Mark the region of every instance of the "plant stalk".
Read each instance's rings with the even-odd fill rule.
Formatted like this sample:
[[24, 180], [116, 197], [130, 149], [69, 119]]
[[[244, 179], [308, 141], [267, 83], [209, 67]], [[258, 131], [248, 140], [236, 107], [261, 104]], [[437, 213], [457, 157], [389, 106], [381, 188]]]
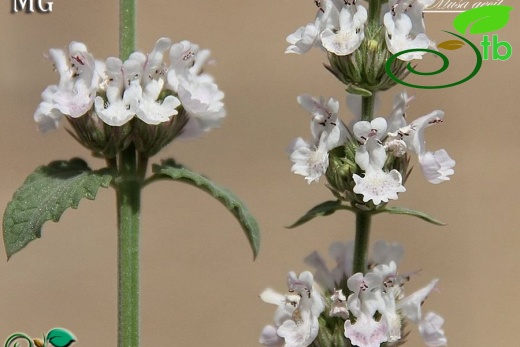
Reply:
[[[135, 146], [131, 145], [118, 155], [119, 180], [115, 186], [117, 199], [118, 221], [118, 347], [139, 347], [139, 320], [140, 316], [139, 307], [139, 264], [140, 258], [139, 254], [140, 214], [140, 196], [145, 170], [138, 168]], [[119, 25], [119, 45], [120, 59], [124, 61], [135, 51], [136, 41], [136, 0], [120, 0]]]
[[373, 91], [371, 96], [362, 96], [362, 109], [361, 120], [370, 122], [373, 119], [374, 115], [374, 108], [376, 96], [376, 92], [374, 91]]
[[[360, 272], [364, 274], [367, 270], [367, 264], [370, 232], [372, 212], [358, 209], [356, 212], [356, 228], [355, 243], [353, 265], [353, 274]], [[374, 117], [374, 107], [376, 96], [376, 92], [373, 92], [371, 96], [362, 96], [362, 106], [361, 119], [364, 121], [371, 121]], [[373, 7], [373, 3], [371, 3], [369, 7]], [[373, 1], [375, 2], [380, 3], [377, 1]]]
[[369, 243], [371, 220], [372, 217], [370, 212], [358, 210], [356, 213], [356, 228], [355, 243], [353, 265], [353, 274], [360, 272], [364, 274], [367, 270], [367, 263]]
[[136, 154], [133, 145], [120, 154], [120, 179], [116, 186], [118, 214], [118, 347], [139, 347], [139, 266], [140, 202], [142, 179], [138, 176]]
[[119, 45], [120, 59], [123, 61], [127, 59], [135, 50], [136, 42], [136, 0], [120, 0], [120, 6], [119, 19], [120, 23], [119, 30]]
[[380, 24], [381, 10], [382, 5], [388, 2], [388, 0], [369, 0], [369, 6], [368, 10], [367, 21], [368, 23], [372, 23], [372, 22], [378, 25]]

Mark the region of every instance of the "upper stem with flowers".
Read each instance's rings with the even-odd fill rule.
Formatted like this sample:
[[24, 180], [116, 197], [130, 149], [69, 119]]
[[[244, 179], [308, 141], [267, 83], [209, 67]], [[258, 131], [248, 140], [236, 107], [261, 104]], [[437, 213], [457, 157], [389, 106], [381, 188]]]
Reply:
[[302, 26], [287, 37], [288, 46], [286, 53], [303, 54], [315, 48], [325, 51], [328, 59], [327, 70], [346, 86], [348, 107], [352, 115], [349, 123], [344, 123], [339, 116], [340, 103], [337, 99], [302, 95], [296, 99], [310, 116], [311, 138], [307, 140], [300, 137], [294, 140], [288, 150], [294, 173], [304, 176], [309, 184], [325, 176], [328, 187], [338, 200], [338, 204], [323, 204], [308, 213], [306, 221], [325, 212], [333, 212], [342, 204], [356, 213], [356, 241], [346, 245], [335, 243], [329, 251], [338, 264], [335, 270], [329, 271], [324, 260], [316, 253], [306, 258], [306, 262], [317, 270], [315, 275], [305, 271], [299, 276], [292, 272], [288, 276], [289, 294], [284, 296], [267, 289], [260, 298], [278, 306], [273, 325], [266, 325], [259, 340], [267, 346], [304, 347], [354, 346], [363, 347], [396, 346], [404, 343], [406, 320], [416, 323], [427, 346], [442, 346], [446, 344], [442, 318], [433, 312], [422, 316], [421, 306], [425, 299], [436, 287], [437, 279], [412, 295], [404, 296], [404, 286], [411, 276], [396, 271], [403, 251], [400, 245], [381, 242], [375, 244], [372, 258], [367, 257], [371, 215], [387, 210], [386, 205], [407, 190], [404, 185], [410, 173], [410, 154], [416, 155], [423, 175], [428, 182], [435, 184], [450, 180], [455, 163], [444, 149], [428, 150], [424, 136], [427, 127], [443, 123], [444, 112], [436, 109], [425, 115], [409, 117], [408, 107], [415, 98], [404, 91], [395, 94], [392, 109], [383, 116], [377, 115], [378, 93], [396, 85], [395, 81], [388, 77], [385, 66], [391, 56], [404, 50], [415, 49], [420, 51], [399, 55], [391, 67], [393, 74], [403, 80], [408, 74], [407, 65], [411, 60], [422, 59], [425, 49], [436, 49], [436, 44], [426, 34], [423, 12], [435, 0], [372, 0], [365, 4], [351, 0], [314, 0], [317, 10], [314, 21]]

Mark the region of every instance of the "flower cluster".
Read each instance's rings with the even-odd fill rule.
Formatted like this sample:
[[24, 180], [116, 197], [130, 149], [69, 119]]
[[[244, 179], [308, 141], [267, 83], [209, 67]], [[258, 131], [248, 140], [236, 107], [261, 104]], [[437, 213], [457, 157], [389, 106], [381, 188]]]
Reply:
[[[441, 110], [436, 110], [413, 121], [408, 124], [405, 111], [413, 97], [409, 97], [405, 91], [395, 96], [393, 110], [387, 118], [378, 117], [370, 121], [357, 121], [349, 130], [338, 117], [339, 102], [332, 98], [327, 101], [306, 95], [298, 97], [298, 103], [311, 114], [311, 129], [313, 140], [308, 142], [298, 137], [289, 148], [290, 158], [293, 162], [292, 171], [305, 177], [308, 182], [318, 181], [320, 177], [326, 174], [330, 184], [347, 200], [361, 202], [354, 194], [361, 194], [363, 203], [372, 202], [375, 206], [398, 198], [397, 193], [404, 192], [403, 177], [407, 176], [407, 151], [416, 154], [424, 176], [430, 182], [436, 184], [447, 180], [454, 173], [453, 168], [455, 164], [444, 149], [433, 152], [426, 150], [424, 132], [427, 127], [442, 122], [444, 114]], [[351, 108], [355, 109], [360, 100], [356, 97], [350, 97]], [[328, 160], [331, 155], [335, 156], [336, 165], [331, 167]]]
[[[299, 28], [285, 39], [290, 44], [285, 53], [305, 54], [313, 47], [322, 48], [329, 52], [339, 56], [349, 55], [359, 48], [365, 36], [365, 31], [367, 24], [367, 10], [362, 5], [356, 4], [356, 0], [316, 0], [315, 3], [318, 8], [315, 21]], [[387, 47], [390, 52], [395, 53], [409, 49], [418, 49], [435, 48], [435, 43], [426, 36], [423, 16], [423, 12], [426, 7], [433, 4], [435, 0], [390, 0], [382, 5], [383, 20]], [[425, 52], [415, 52], [401, 55], [399, 59], [406, 61], [414, 59], [420, 59]]]
[[314, 284], [313, 276], [310, 272], [306, 271], [297, 276], [294, 272], [289, 272], [287, 280], [289, 294], [283, 295], [270, 289], [265, 290], [260, 296], [263, 301], [278, 306], [274, 316], [274, 325], [267, 325], [261, 333], [260, 342], [265, 345], [272, 346], [284, 345], [293, 347], [310, 345], [316, 339], [319, 329], [318, 318], [325, 308], [323, 299]]
[[[297, 278], [293, 272], [289, 276], [289, 295], [273, 294], [269, 289], [260, 296], [265, 302], [278, 304], [274, 325], [264, 327], [260, 340], [263, 345], [293, 347], [387, 347], [402, 345], [406, 336], [405, 327], [408, 322], [416, 324], [427, 346], [443, 346], [447, 343], [442, 329], [443, 319], [433, 312], [422, 315], [421, 305], [435, 288], [437, 280], [433, 280], [423, 288], [407, 296], [403, 288], [412, 275], [398, 273], [397, 268], [404, 252], [400, 245], [376, 242], [372, 259], [366, 264], [371, 215], [381, 212], [409, 213], [434, 223], [438, 222], [422, 213], [408, 209], [386, 209], [385, 205], [406, 190], [404, 184], [410, 173], [410, 154], [416, 155], [424, 177], [434, 185], [450, 179], [455, 163], [444, 149], [433, 151], [426, 150], [425, 128], [443, 121], [444, 111], [435, 110], [410, 122], [405, 112], [413, 98], [404, 91], [394, 96], [393, 110], [384, 117], [375, 115], [378, 93], [390, 89], [411, 72], [409, 60], [420, 59], [429, 50], [437, 48], [425, 33], [423, 10], [436, 0], [394, 0], [370, 1], [368, 9], [352, 0], [316, 0], [318, 10], [315, 20], [287, 37], [289, 45], [285, 53], [304, 54], [315, 46], [326, 51], [329, 64], [324, 67], [347, 86], [347, 104], [355, 116], [348, 126], [339, 119], [339, 102], [333, 98], [328, 99], [304, 95], [298, 97], [298, 102], [311, 116], [311, 140], [296, 138], [288, 148], [293, 172], [305, 177], [309, 184], [324, 176], [337, 201], [321, 203], [294, 224], [299, 224], [319, 215], [327, 215], [339, 209], [352, 210], [356, 215], [356, 241], [346, 245], [335, 242], [329, 251], [338, 264], [335, 269], [329, 270], [324, 259], [315, 252], [306, 258], [306, 262], [317, 270], [313, 277], [306, 271]], [[303, 291], [291, 292], [295, 280], [305, 284]], [[315, 296], [316, 291], [322, 293], [321, 301]]]
[[404, 286], [413, 274], [401, 274], [397, 272], [397, 267], [403, 256], [403, 249], [401, 245], [379, 241], [374, 244], [372, 258], [369, 263], [369, 271], [365, 274], [360, 273], [352, 274], [353, 244], [333, 243], [329, 250], [337, 264], [334, 269], [329, 270], [324, 259], [316, 252], [305, 258], [306, 263], [317, 270], [314, 276], [308, 271], [304, 272], [297, 278], [294, 272], [290, 272], [288, 278], [289, 293], [285, 295], [279, 294], [270, 289], [265, 290], [260, 296], [263, 301], [278, 306], [274, 319], [274, 325], [267, 325], [261, 333], [260, 342], [267, 346], [301, 347], [312, 346], [378, 347], [384, 342], [387, 346], [400, 345], [407, 334], [403, 331], [407, 321], [418, 325], [418, 329], [426, 345], [431, 346], [445, 346], [447, 341], [442, 329], [443, 319], [435, 313], [429, 312], [423, 315], [421, 307], [428, 295], [435, 290], [437, 280], [433, 280], [426, 286], [407, 296], [404, 291]]
[[[209, 50], [199, 50], [199, 46], [188, 41], [173, 43], [167, 38], [160, 38], [150, 53], [133, 52], [125, 62], [112, 56], [103, 61], [96, 60], [83, 43], [73, 42], [69, 45], [68, 50], [52, 49], [48, 53], [60, 77], [58, 84], [47, 87], [42, 94], [42, 101], [34, 115], [40, 130], [44, 132], [57, 128], [63, 115], [70, 121], [77, 135], [82, 143], [93, 150], [110, 157], [133, 141], [142, 146], [144, 142], [140, 140], [141, 135], [162, 135], [161, 139], [154, 139], [163, 145], [177, 137], [192, 137], [218, 126], [225, 115], [224, 105], [222, 101], [224, 94], [220, 91], [210, 75], [202, 71], [209, 58]], [[144, 152], [156, 152], [159, 148], [140, 148]], [[154, 126], [165, 125], [168, 131], [158, 131]], [[131, 119], [137, 119], [135, 129], [130, 129]], [[164, 56], [168, 54], [169, 49], [169, 66], [164, 60]], [[139, 134], [145, 130], [149, 133]]]

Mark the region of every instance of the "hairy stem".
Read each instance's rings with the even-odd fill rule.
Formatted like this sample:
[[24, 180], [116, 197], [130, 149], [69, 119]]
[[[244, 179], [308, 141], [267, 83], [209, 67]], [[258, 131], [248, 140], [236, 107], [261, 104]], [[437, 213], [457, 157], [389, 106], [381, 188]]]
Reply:
[[120, 179], [116, 186], [118, 214], [118, 347], [139, 347], [139, 270], [140, 198], [142, 183], [142, 178], [138, 176], [137, 161], [134, 147], [132, 145], [120, 154]]
[[373, 119], [374, 115], [374, 108], [376, 96], [376, 92], [374, 91], [371, 96], [362, 96], [362, 111], [361, 120], [366, 121], [370, 121]]
[[380, 24], [381, 10], [382, 5], [388, 2], [388, 0], [369, 0], [368, 17], [367, 22], [368, 20], [368, 24], [373, 22], [378, 25]]
[[356, 215], [356, 228], [355, 243], [353, 265], [353, 273], [359, 273], [357, 272], [365, 273], [367, 269], [367, 263], [369, 243], [370, 232], [371, 218], [372, 217], [370, 212], [357, 210]]
[[131, 53], [135, 51], [136, 41], [136, 0], [120, 0], [120, 7], [119, 18], [120, 22], [119, 31], [119, 43], [120, 59], [124, 61], [129, 57]]
[[[143, 176], [139, 176], [142, 170], [138, 169], [135, 147], [131, 145], [119, 154], [119, 179], [115, 186], [117, 199], [118, 221], [118, 347], [139, 347], [139, 270], [140, 198]], [[136, 33], [136, 0], [120, 0], [120, 9], [119, 18], [120, 22], [119, 43], [120, 59], [125, 60], [135, 51]]]

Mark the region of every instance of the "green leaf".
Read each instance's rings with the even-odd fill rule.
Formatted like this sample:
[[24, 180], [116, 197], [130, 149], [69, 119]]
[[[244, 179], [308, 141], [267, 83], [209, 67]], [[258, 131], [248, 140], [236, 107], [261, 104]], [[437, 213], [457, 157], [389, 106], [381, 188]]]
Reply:
[[367, 97], [372, 95], [372, 92], [366, 89], [356, 86], [350, 83], [346, 89], [346, 91], [349, 93], [363, 96]]
[[92, 171], [83, 160], [75, 158], [70, 161], [55, 161], [46, 166], [41, 166], [28, 176], [24, 183], [14, 194], [12, 200], [7, 204], [3, 220], [3, 233], [4, 243], [8, 259], [14, 254], [18, 252], [34, 239], [41, 237], [41, 229], [44, 223], [50, 220], [58, 222], [64, 211], [69, 207], [76, 208], [82, 198], [94, 200], [99, 187], [108, 187], [112, 179], [109, 169], [104, 169], [97, 171]]
[[456, 16], [453, 22], [455, 29], [462, 34], [465, 34], [468, 29], [470, 34], [483, 34], [495, 31], [501, 29], [508, 23], [510, 17], [509, 13], [514, 7], [502, 5], [494, 5], [490, 6], [486, 6], [470, 9], [472, 10], [465, 11]]
[[464, 42], [463, 42], [459, 40], [448, 40], [438, 44], [437, 47], [442, 49], [449, 50], [454, 50], [462, 48], [464, 46]]
[[342, 209], [347, 210], [354, 210], [347, 206], [342, 205], [341, 200], [335, 200], [333, 201], [327, 201], [320, 204], [312, 208], [294, 223], [286, 228], [294, 228], [298, 226], [302, 225], [316, 217], [323, 216], [327, 216], [332, 214], [338, 210]]
[[48, 332], [48, 333], [46, 337], [46, 340], [54, 346], [57, 347], [67, 347], [71, 345], [72, 343], [76, 341], [76, 337], [69, 331], [65, 329], [61, 328], [55, 328]]
[[248, 210], [244, 203], [235, 195], [227, 189], [219, 186], [206, 177], [202, 175], [192, 171], [185, 167], [176, 163], [173, 159], [162, 161], [162, 165], [153, 164], [152, 169], [155, 175], [164, 176], [174, 180], [190, 184], [199, 188], [210, 194], [226, 206], [237, 219], [241, 225], [251, 246], [253, 253], [255, 259], [257, 255], [260, 245], [260, 232], [257, 222]]
[[441, 226], [447, 225], [446, 224], [423, 212], [411, 209], [400, 207], [384, 207], [386, 208], [376, 210], [374, 213], [386, 212], [392, 214], [398, 214], [414, 216], [433, 224]]

